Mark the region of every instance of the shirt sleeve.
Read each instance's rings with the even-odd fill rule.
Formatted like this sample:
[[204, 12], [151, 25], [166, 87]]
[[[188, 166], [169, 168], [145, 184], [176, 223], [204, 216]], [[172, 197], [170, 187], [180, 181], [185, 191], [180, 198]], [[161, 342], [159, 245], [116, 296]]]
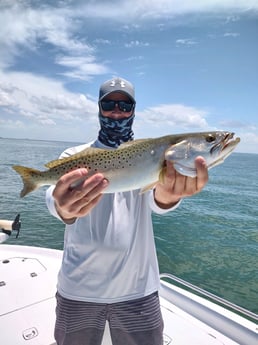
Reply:
[[55, 205], [53, 196], [52, 194], [55, 187], [56, 186], [52, 185], [47, 189], [46, 194], [46, 204], [49, 211], [51, 215], [52, 215], [57, 218], [63, 222], [62, 218], [61, 218], [57, 212]]
[[154, 196], [154, 190], [151, 190], [149, 194], [149, 204], [152, 211], [158, 214], [164, 214], [171, 211], [175, 210], [181, 204], [182, 200], [181, 198], [175, 205], [170, 208], [166, 209], [160, 208], [155, 201]]

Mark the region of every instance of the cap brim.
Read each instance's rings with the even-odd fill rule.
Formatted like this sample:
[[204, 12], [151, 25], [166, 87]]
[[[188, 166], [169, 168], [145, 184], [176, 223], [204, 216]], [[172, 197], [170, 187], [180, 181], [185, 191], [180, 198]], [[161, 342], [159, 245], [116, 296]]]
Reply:
[[114, 90], [110, 92], [108, 92], [105, 94], [101, 96], [103, 97], [99, 98], [99, 101], [103, 100], [104, 98], [113, 93], [120, 93], [126, 95], [134, 104], [135, 102], [135, 100], [130, 94], [123, 90]]

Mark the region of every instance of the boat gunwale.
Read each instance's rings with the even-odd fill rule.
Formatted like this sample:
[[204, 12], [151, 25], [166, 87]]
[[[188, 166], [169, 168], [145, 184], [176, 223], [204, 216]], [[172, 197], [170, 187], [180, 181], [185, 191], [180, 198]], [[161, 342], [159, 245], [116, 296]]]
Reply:
[[199, 296], [209, 300], [210, 301], [235, 313], [251, 321], [252, 322], [257, 322], [258, 320], [258, 315], [255, 313], [235, 304], [225, 299], [203, 289], [182, 279], [172, 274], [168, 273], [161, 273], [160, 275], [161, 285], [162, 283], [162, 279], [166, 279], [171, 280], [175, 285], [175, 283], [181, 287], [188, 291], [193, 292]]

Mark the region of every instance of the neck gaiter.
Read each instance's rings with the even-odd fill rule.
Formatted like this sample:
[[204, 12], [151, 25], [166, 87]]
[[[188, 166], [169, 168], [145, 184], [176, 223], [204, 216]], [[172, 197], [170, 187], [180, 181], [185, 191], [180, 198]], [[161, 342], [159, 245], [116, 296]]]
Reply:
[[132, 125], [134, 120], [135, 115], [133, 113], [129, 118], [117, 119], [112, 119], [108, 117], [105, 117], [99, 112], [100, 130], [98, 135], [98, 139], [105, 145], [116, 148], [121, 144], [128, 141], [133, 140], [134, 134], [132, 129]]

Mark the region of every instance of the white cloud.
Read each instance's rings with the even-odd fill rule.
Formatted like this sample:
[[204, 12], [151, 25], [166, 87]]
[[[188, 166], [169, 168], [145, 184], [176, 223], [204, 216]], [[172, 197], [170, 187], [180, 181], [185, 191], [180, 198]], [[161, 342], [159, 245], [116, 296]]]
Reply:
[[143, 47], [148, 47], [150, 44], [147, 42], [142, 42], [138, 40], [133, 40], [135, 41], [131, 41], [127, 43], [125, 43], [125, 47], [128, 48]]
[[[11, 119], [7, 119], [3, 118], [5, 119], [0, 119], [1, 128], [3, 129], [5, 126], [6, 128], [9, 127], [10, 129], [14, 128], [18, 128], [23, 126], [23, 122], [21, 121], [17, 121], [17, 120], [15, 121]], [[3, 132], [4, 134], [4, 131]]]
[[208, 124], [206, 120], [207, 112], [203, 110], [187, 106], [180, 104], [164, 104], [157, 106], [148, 108], [142, 112], [137, 113], [137, 117], [139, 117], [142, 122], [150, 124], [155, 127], [159, 127], [186, 128], [207, 128]]
[[57, 56], [55, 62], [58, 64], [67, 67], [69, 70], [66, 72], [64, 72], [61, 74], [72, 78], [74, 79], [89, 80], [90, 80], [92, 76], [97, 75], [101, 75], [109, 72], [111, 70], [103, 64], [99, 63], [97, 63], [95, 57], [90, 55], [91, 56]]
[[99, 38], [94, 41], [94, 42], [98, 44], [109, 45], [111, 44], [111, 40], [103, 39], [104, 38]]
[[197, 44], [197, 41], [191, 38], [185, 38], [181, 39], [177, 39], [176, 41], [176, 45], [179, 46], [179, 45], [192, 46]]
[[0, 106], [8, 106], [13, 105], [13, 101], [10, 96], [9, 92], [4, 91], [4, 89], [1, 89], [1, 85], [0, 88]]
[[239, 33], [229, 32], [228, 32], [226, 33], [222, 36], [227, 37], [231, 37], [235, 38], [241, 35]]
[[132, 56], [125, 59], [125, 61], [131, 62], [132, 61], [139, 61], [144, 60], [144, 57], [141, 55], [137, 56]]
[[256, 153], [256, 154], [258, 153], [257, 149], [258, 143], [258, 136], [257, 134], [252, 132], [248, 132], [244, 131], [245, 132], [238, 132], [237, 134], [241, 139], [240, 143], [238, 147], [238, 151], [241, 152]]
[[234, 128], [238, 130], [241, 129], [243, 129], [251, 131], [256, 131], [257, 129], [256, 125], [254, 124], [233, 119], [228, 119], [226, 120], [220, 121], [219, 123], [222, 127], [226, 128], [226, 127], [230, 128]]
[[[159, 18], [179, 15], [199, 13], [227, 13], [228, 20], [237, 17], [236, 13], [239, 13], [258, 9], [258, 2], [254, 0], [205, 0], [198, 0], [194, 1], [190, 0], [153, 0], [113, 1], [99, 0], [97, 1], [92, 1], [88, 3], [80, 2], [80, 6], [84, 4], [84, 9], [82, 12], [82, 16], [94, 18], [102, 18], [125, 22], [130, 22], [133, 18], [140, 20], [140, 19]], [[74, 1], [74, 4], [78, 3], [78, 1]]]
[[60, 82], [27, 73], [11, 73], [7, 75], [0, 72], [0, 78], [1, 82], [0, 87], [0, 101], [5, 107], [5, 111], [6, 111], [16, 117], [21, 121], [29, 117], [32, 121], [43, 123], [46, 125], [52, 124], [57, 121], [71, 121], [72, 119], [77, 121], [84, 117], [86, 113], [91, 117], [96, 117], [97, 107], [96, 102], [83, 95], [71, 93], [66, 90]]
[[12, 64], [15, 57], [23, 54], [24, 49], [33, 50], [39, 49], [43, 43], [47, 43], [58, 49], [70, 54], [90, 54], [94, 53], [94, 48], [83, 40], [75, 37], [75, 33], [78, 28], [78, 23], [72, 16], [73, 12], [63, 9], [54, 9], [47, 6], [37, 8], [31, 8], [27, 6], [22, 6], [22, 1], [13, 5], [0, 11], [0, 16], [1, 27], [0, 36], [0, 46], [2, 52], [0, 62], [0, 67], [6, 67]]

